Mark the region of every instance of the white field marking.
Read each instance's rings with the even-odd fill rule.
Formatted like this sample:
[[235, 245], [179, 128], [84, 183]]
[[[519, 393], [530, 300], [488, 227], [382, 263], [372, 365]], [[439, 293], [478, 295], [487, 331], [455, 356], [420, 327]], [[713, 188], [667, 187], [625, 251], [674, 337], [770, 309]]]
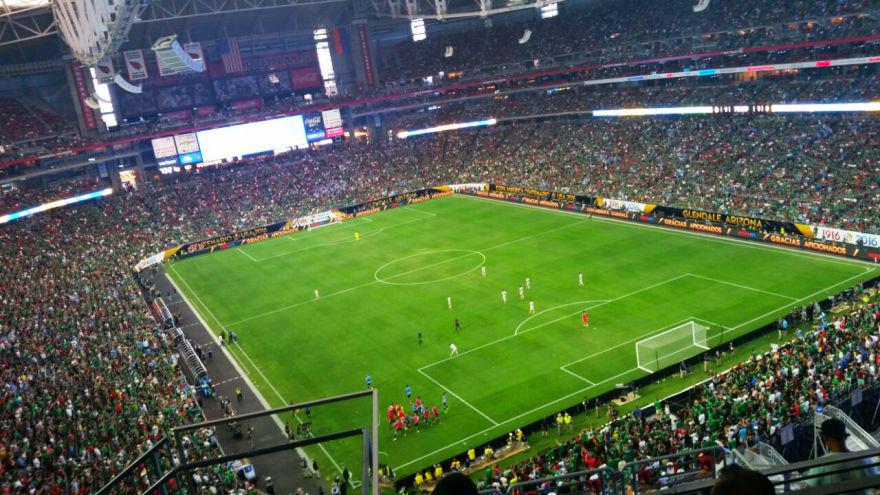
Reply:
[[[409, 286], [416, 285], [424, 285], [449, 280], [463, 276], [483, 266], [486, 261], [486, 256], [482, 253], [478, 251], [462, 249], [448, 249], [442, 250], [426, 251], [417, 253], [388, 262], [377, 269], [374, 273], [374, 278], [377, 282], [389, 285]], [[462, 273], [435, 280], [420, 282], [390, 282], [388, 281], [408, 274], [468, 257], [477, 254], [482, 258], [480, 263], [476, 266]], [[394, 263], [413, 257], [444, 252], [466, 252], [467, 254], [429, 265], [424, 266], [411, 270], [397, 274], [387, 278], [381, 278], [377, 275], [382, 269]]]
[[[638, 370], [638, 368], [632, 368], [623, 372], [599, 382], [581, 389], [562, 397], [508, 419], [500, 422], [499, 426], [515, 421], [522, 417], [533, 413], [553, 404], [557, 403], [613, 380], [632, 372]], [[482, 435], [498, 427], [493, 426], [477, 432], [438, 449], [433, 452], [424, 455], [400, 465], [393, 469], [398, 470], [402, 469], [409, 465], [419, 462], [426, 458], [451, 448], [464, 444], [471, 439]]]
[[[243, 370], [238, 361], [227, 347], [221, 346], [219, 341], [215, 334], [209, 330], [210, 326], [203, 318], [201, 314], [185, 296], [181, 298], [205, 328], [217, 347], [224, 353], [229, 361], [244, 381], [246, 386], [254, 396], [266, 410], [273, 408], [253, 382], [248, 377], [247, 373]], [[310, 466], [312, 461], [302, 448], [297, 448], [296, 451], [300, 458], [305, 459]], [[181, 277], [172, 264], [168, 264], [184, 285], [192, 292], [192, 289], [183, 277]], [[284, 426], [277, 415], [273, 415], [272, 418], [279, 430], [284, 434]], [[175, 288], [179, 294], [183, 294], [172, 277], [166, 277]], [[192, 294], [196, 297], [198, 296], [193, 290]]]
[[700, 322], [710, 324], [706, 327], [711, 328], [712, 326], [722, 328], [726, 330], [730, 330], [731, 328], [727, 326], [723, 325], [704, 319], [696, 317], [692, 319], [696, 322]]
[[254, 262], [258, 262], [258, 260], [257, 260], [245, 252], [243, 248], [244, 246], [242, 245], [238, 247], [237, 245], [238, 249], [234, 249], [238, 252], [239, 252]]
[[[358, 242], [352, 239], [342, 239], [344, 240], [330, 241], [313, 245], [300, 249], [282, 253], [262, 258], [255, 261], [260, 262], [320, 247], [332, 246], [356, 242]], [[422, 220], [420, 217], [413, 219], [383, 227], [377, 230], [369, 232], [361, 236], [361, 240], [374, 236], [386, 230]], [[351, 226], [353, 222], [359, 219], [372, 224], [373, 220], [366, 217], [356, 217], [345, 222], [334, 222], [324, 226], [341, 225], [345, 224]], [[297, 240], [293, 238], [293, 234], [288, 234], [286, 237]], [[431, 214], [432, 218], [437, 214]]]
[[365, 287], [377, 284], [376, 280], [359, 285], [331, 293], [322, 295], [320, 299], [310, 299], [285, 306], [256, 315], [232, 322], [226, 325], [227, 328], [241, 324], [250, 321], [268, 316], [297, 307], [308, 304], [342, 294]]
[[691, 273], [689, 273], [690, 276], [722, 284], [738, 287], [744, 289], [762, 293], [774, 296], [791, 300], [797, 300], [797, 298], [773, 292], [755, 288], [739, 284], [717, 279], [703, 276]]
[[[479, 350], [513, 338], [518, 335], [522, 335], [531, 331], [546, 326], [543, 324], [525, 330], [519, 334], [511, 334], [467, 350], [460, 353], [456, 356], [463, 356]], [[448, 361], [454, 357], [451, 356], [437, 361], [421, 367], [417, 370], [419, 371], [426, 369]], [[589, 306], [585, 309], [589, 309], [593, 306]]]
[[[587, 387], [581, 389], [508, 419], [500, 421], [498, 426], [503, 425], [551, 405], [560, 402], [623, 376], [639, 369], [635, 367]], [[498, 427], [494, 426], [485, 429], [453, 442], [432, 452], [411, 460], [396, 467], [395, 469], [399, 470], [436, 454], [465, 443], [471, 439], [482, 435]], [[784, 305], [777, 309], [763, 315], [742, 323], [728, 329], [733, 330], [749, 324], [777, 312], [797, 304], [840, 285], [847, 283], [861, 275], [859, 274], [819, 290], [797, 301]], [[709, 322], [705, 320], [698, 320], [700, 321]], [[695, 318], [690, 318], [687, 320], [692, 320]]]
[[[233, 322], [226, 324], [227, 328], [249, 321], [267, 316], [317, 301], [346, 293], [358, 289], [379, 283], [389, 283], [377, 280], [327, 294], [322, 295], [320, 299], [310, 299], [289, 305], [257, 315]], [[441, 264], [448, 262], [453, 260], [445, 260], [445, 261], [430, 265], [423, 266], [412, 270], [395, 275], [383, 280], [389, 280]], [[482, 255], [485, 259], [485, 255]]]
[[[229, 327], [249, 321], [307, 304], [313, 303], [318, 300], [313, 298], [308, 300], [303, 301], [272, 310], [227, 324], [226, 326]], [[540, 233], [534, 234], [483, 249], [482, 251], [486, 251], [509, 245], [513, 243], [529, 239], [540, 236], [585, 222], [585, 220], [581, 222], [575, 222], [551, 229]], [[374, 280], [363, 284], [345, 289], [322, 296], [320, 300], [379, 283]], [[398, 275], [408, 274], [427, 267], [421, 267], [413, 271], [406, 272]]]
[[591, 385], [594, 385], [594, 383], [578, 374], [575, 373], [569, 370], [564, 367], [560, 367], [559, 369], [564, 372], [569, 374]]
[[524, 320], [516, 327], [514, 335], [517, 335], [521, 327], [531, 320], [543, 314], [560, 308], [565, 307], [581, 304], [597, 303], [602, 302], [606, 302], [609, 300], [587, 300], [585, 301], [579, 301], [557, 305], [547, 309], [540, 311], [535, 314], [528, 317]]
[[587, 360], [624, 346], [635, 342], [649, 336], [662, 332], [693, 320], [693, 317], [689, 317], [671, 324], [656, 330], [650, 331], [644, 334], [635, 337], [629, 340], [619, 343], [614, 346], [607, 348], [566, 364], [562, 365], [562, 368], [566, 368], [574, 364]]
[[215, 383], [213, 382], [210, 384], [214, 387], [240, 379], [245, 377], [239, 375], [232, 378]]
[[422, 370], [418, 370], [421, 374], [427, 378], [440, 388], [445, 391], [477, 413], [487, 420], [495, 426], [497, 426], [499, 423], [472, 405], [453, 391], [440, 383]]
[[[837, 256], [818, 252], [804, 252], [781, 246], [760, 244], [727, 236], [720, 236], [694, 231], [680, 231], [658, 225], [652, 225], [624, 220], [595, 216], [592, 220], [621, 225], [633, 228], [643, 228], [672, 235], [695, 237], [711, 242], [730, 243], [744, 247], [763, 250], [770, 250], [783, 252], [789, 255], [848, 266], [859, 265], [874, 265], [874, 263], [857, 259], [841, 258]], [[473, 200], [503, 204], [508, 206], [528, 208], [549, 213], [564, 214], [584, 217], [585, 213], [566, 210], [551, 210], [540, 206], [518, 203], [514, 203], [477, 196], [463, 195], [454, 196]]]
[[[242, 355], [251, 365], [256, 372], [261, 376], [264, 381], [275, 394], [281, 402], [282, 405], [287, 405], [288, 403], [262, 371], [244, 350], [237, 341], [233, 343]], [[339, 473], [342, 473], [342, 469], [333, 457], [329, 453], [322, 443], [317, 443], [318, 446], [331, 462]], [[302, 425], [302, 422], [297, 415], [294, 414], [294, 418]], [[280, 419], [278, 421], [280, 424]]]
[[[648, 286], [612, 299], [601, 302], [592, 306], [587, 309], [592, 309], [612, 303], [631, 296], [683, 278], [690, 274], [684, 274], [665, 281]], [[529, 331], [549, 325], [578, 314], [580, 311], [564, 315], [561, 317], [528, 329], [525, 331]], [[522, 325], [522, 322], [515, 331], [514, 335], [517, 335]]]
[[410, 205], [406, 205], [406, 209], [414, 211], [430, 217], [436, 217], [437, 215], [436, 213], [428, 212], [427, 211], [423, 211]]
[[284, 238], [288, 239], [292, 241], [295, 241], [300, 240], [297, 237], [291, 234], [289, 235], [284, 236]]
[[[344, 239], [342, 240], [330, 241], [311, 245], [300, 249], [285, 252], [261, 258], [256, 262], [261, 262], [317, 248], [322, 247], [333, 246], [357, 242], [353, 239]], [[366, 233], [361, 236], [362, 240], [376, 235], [384, 231], [384, 230], [408, 223], [412, 223], [421, 219], [415, 219], [410, 221], [404, 222], [390, 226], [381, 228], [377, 230]]]
[[[227, 357], [253, 394], [260, 402], [266, 410], [272, 409], [272, 407], [255, 385], [247, 376], [243, 369], [239, 366], [238, 361], [225, 346], [221, 346], [215, 335], [209, 331], [209, 335], [214, 339], [221, 351], [225, 353]], [[281, 401], [282, 405], [288, 404], [277, 390], [254, 363], [243, 349], [236, 342], [235, 344], [241, 354], [250, 362], [254, 369], [263, 379]], [[200, 303], [222, 330], [223, 326], [188, 283], [176, 270], [173, 265], [169, 265], [181, 281], [185, 285], [196, 300]], [[322, 444], [317, 444], [341, 475], [342, 469]], [[201, 318], [201, 313], [194, 308], [187, 299], [183, 299], [207, 330], [211, 327]], [[286, 435], [283, 424], [277, 414], [271, 417], [280, 431]], [[309, 458], [302, 448], [296, 448], [297, 453], [311, 465]], [[173, 279], [168, 277], [169, 281], [174, 285], [178, 293], [182, 293], [176, 285]], [[299, 423], [303, 422], [294, 414], [295, 418]]]

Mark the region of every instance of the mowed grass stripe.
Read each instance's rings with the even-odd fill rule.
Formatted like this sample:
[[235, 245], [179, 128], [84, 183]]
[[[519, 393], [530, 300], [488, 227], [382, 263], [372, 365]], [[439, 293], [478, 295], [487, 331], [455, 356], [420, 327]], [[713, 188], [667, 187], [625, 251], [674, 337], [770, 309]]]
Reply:
[[[700, 318], [730, 327], [753, 320], [729, 333], [737, 336], [771, 320], [794, 302], [765, 292], [798, 299], [822, 290], [840, 282], [873, 276], [862, 266], [784, 250], [753, 249], [739, 243], [707, 242], [707, 238], [646, 228], [465, 197], [453, 196], [369, 216], [370, 221], [315, 230], [295, 242], [282, 238], [248, 246], [250, 255], [259, 260], [313, 243], [325, 245], [257, 263], [228, 251], [188, 259], [173, 265], [221, 322], [235, 322], [241, 346], [286, 400], [306, 400], [363, 388], [365, 374], [371, 374], [383, 404], [404, 401], [403, 389], [407, 384], [430, 405], [439, 404], [443, 385], [501, 425], [487, 430], [487, 419], [449, 395], [450, 411], [441, 424], [392, 443], [388, 429], [382, 428], [383, 462], [400, 467], [399, 476], [572, 404], [640, 374], [625, 362], [630, 344], [567, 369], [596, 384], [584, 391], [585, 381], [558, 369], [573, 360], [610, 348], [685, 317]], [[476, 270], [441, 282], [404, 286], [377, 283], [373, 274], [384, 264], [413, 254], [443, 250], [479, 251], [486, 256], [487, 277]], [[522, 346], [498, 345], [458, 368], [426, 369], [436, 384], [417, 370], [447, 357], [453, 340], [463, 353], [508, 336], [528, 317], [527, 302], [534, 299], [538, 311], [553, 309], [522, 328], [548, 324], [525, 334]], [[662, 291], [650, 290], [628, 304], [610, 303], [591, 311], [590, 330], [582, 333], [577, 311], [582, 301], [604, 302], [686, 274], [694, 274]], [[316, 427], [331, 429], [365, 425], [356, 413], [313, 416]], [[461, 262], [449, 262], [400, 278], [428, 283], [427, 273], [440, 279], [463, 272]], [[340, 464], [352, 466], [360, 461], [350, 452], [333, 452]], [[355, 243], [352, 235], [397, 225]], [[522, 302], [517, 292], [527, 276], [533, 284]], [[296, 307], [244, 322], [238, 321], [299, 303]], [[585, 274], [586, 287], [577, 287], [577, 273]], [[459, 318], [464, 329], [456, 334], [452, 319]], [[500, 290], [508, 291], [508, 305], [501, 304]], [[313, 302], [313, 289], [320, 289], [321, 299]], [[447, 308], [446, 297], [453, 297], [453, 310]], [[418, 346], [417, 333], [423, 333], [423, 344]]]

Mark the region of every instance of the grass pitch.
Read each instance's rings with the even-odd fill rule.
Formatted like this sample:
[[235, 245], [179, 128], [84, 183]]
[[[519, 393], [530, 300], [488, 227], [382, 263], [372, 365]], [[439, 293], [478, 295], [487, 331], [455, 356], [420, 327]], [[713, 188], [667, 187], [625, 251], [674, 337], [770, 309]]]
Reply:
[[[272, 407], [363, 389], [368, 374], [380, 396], [380, 462], [392, 465], [400, 476], [453, 455], [647, 373], [637, 367], [634, 343], [691, 320], [709, 328], [710, 346], [748, 332], [805, 303], [877, 275], [880, 270], [863, 264], [763, 245], [599, 218], [594, 218], [465, 196], [454, 196], [408, 206], [293, 235], [169, 264], [169, 273], [215, 334], [222, 327], [237, 332], [241, 343], [229, 350]], [[389, 402], [405, 402], [406, 384], [429, 405], [438, 405], [445, 389], [450, 406], [441, 423], [393, 442], [384, 412]], [[313, 410], [314, 433], [367, 425], [369, 408], [366, 404]], [[360, 447], [355, 441], [338, 442], [312, 452], [326, 468], [347, 465], [359, 474]], [[521, 301], [517, 292], [527, 276], [532, 284]], [[579, 312], [589, 308], [589, 328], [583, 330]], [[449, 343], [455, 343], [461, 355], [450, 358]], [[683, 353], [681, 359], [702, 352], [696, 347]], [[527, 302], [534, 300], [537, 314], [529, 315]], [[464, 329], [456, 333], [453, 320], [458, 317]], [[585, 286], [578, 286], [578, 273], [584, 273]], [[508, 303], [502, 303], [501, 290], [508, 291]]]

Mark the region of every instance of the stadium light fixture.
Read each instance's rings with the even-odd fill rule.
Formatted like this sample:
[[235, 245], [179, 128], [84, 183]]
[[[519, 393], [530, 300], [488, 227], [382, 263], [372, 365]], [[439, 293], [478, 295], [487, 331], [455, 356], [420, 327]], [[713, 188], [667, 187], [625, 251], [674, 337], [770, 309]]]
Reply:
[[547, 19], [555, 17], [558, 15], [558, 2], [551, 2], [540, 7], [540, 14], [542, 19]]
[[880, 102], [857, 102], [853, 103], [826, 103], [804, 104], [775, 104], [771, 105], [771, 112], [776, 113], [805, 113], [828, 112], [875, 112], [880, 111]]
[[14, 212], [0, 216], [0, 224], [4, 224], [11, 221], [27, 217], [38, 213], [88, 200], [111, 195], [113, 192], [112, 188], [108, 188], [85, 194], [46, 203], [27, 209]]
[[422, 129], [407, 131], [401, 131], [396, 134], [399, 139], [404, 139], [415, 136], [429, 134], [474, 127], [489, 126], [497, 124], [497, 119], [491, 117], [490, 119], [460, 123], [449, 124]]

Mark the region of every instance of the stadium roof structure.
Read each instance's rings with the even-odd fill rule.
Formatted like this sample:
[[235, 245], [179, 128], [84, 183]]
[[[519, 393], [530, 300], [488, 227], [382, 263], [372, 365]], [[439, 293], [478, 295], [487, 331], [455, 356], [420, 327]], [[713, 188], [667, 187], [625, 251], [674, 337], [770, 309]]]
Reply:
[[[0, 66], [0, 74], [18, 74], [41, 70], [50, 65], [56, 67], [68, 52], [86, 66], [123, 45], [140, 48], [149, 46], [157, 39], [165, 35], [187, 33], [189, 39], [217, 39], [228, 36], [286, 29], [299, 24], [306, 28], [319, 21], [338, 18], [341, 11], [352, 10], [365, 17], [371, 15], [371, 4], [364, 0], [128, 0], [0, 0], [0, 59], [9, 65]], [[111, 29], [104, 29], [90, 16], [83, 15], [88, 10], [79, 7], [86, 3], [105, 11], [127, 7], [114, 13]], [[99, 39], [105, 40], [103, 46], [94, 46]], [[279, 15], [279, 11], [286, 8], [291, 11]], [[73, 6], [64, 10], [63, 5]]]
[[415, 19], [420, 18], [425, 19], [448, 20], [460, 18], [487, 17], [492, 15], [528, 9], [539, 9], [546, 5], [560, 3], [565, 0], [370, 0], [377, 16], [385, 17]]

